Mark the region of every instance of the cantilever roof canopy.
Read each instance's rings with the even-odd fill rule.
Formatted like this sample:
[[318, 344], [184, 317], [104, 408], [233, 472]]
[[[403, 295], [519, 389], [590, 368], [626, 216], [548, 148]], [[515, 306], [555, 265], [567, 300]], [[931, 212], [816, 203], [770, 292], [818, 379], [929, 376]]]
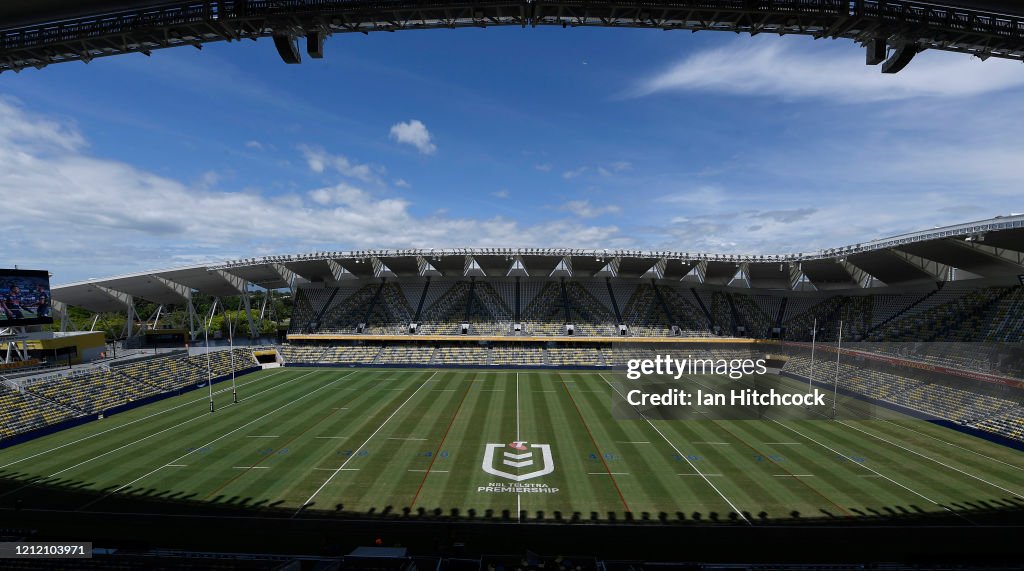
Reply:
[[53, 287], [53, 297], [57, 301], [95, 311], [125, 310], [133, 298], [164, 304], [185, 303], [193, 293], [220, 296], [239, 294], [254, 286], [274, 289], [299, 287], [308, 283], [331, 285], [352, 280], [370, 282], [382, 279], [416, 279], [426, 276], [462, 279], [468, 276], [503, 278], [512, 275], [538, 279], [607, 277], [613, 279], [655, 279], [768, 290], [806, 289], [807, 283], [822, 291], [923, 284], [949, 280], [953, 272], [957, 278], [992, 278], [1024, 276], [1024, 214], [916, 232], [817, 252], [762, 255], [694, 252], [539, 248], [466, 248], [415, 250], [374, 250], [271, 256], [229, 261], [213, 266], [193, 266], [99, 279]]
[[0, 4], [0, 72], [133, 53], [149, 54], [158, 49], [187, 46], [199, 47], [204, 43], [273, 37], [280, 57], [287, 63], [301, 63], [298, 39], [304, 37], [309, 57], [324, 58], [323, 38], [333, 34], [387, 31], [515, 26], [590, 26], [646, 28], [662, 30], [721, 31], [751, 34], [808, 35], [814, 38], [850, 39], [867, 47], [871, 66], [886, 61], [882, 71], [893, 74], [904, 68], [919, 51], [927, 49], [961, 52], [985, 59], [992, 57], [1024, 60], [1024, 4], [1018, 0], [896, 0], [851, 2], [847, 0], [693, 0], [582, 2], [575, 0], [510, 0], [496, 3], [473, 0], [393, 0], [386, 2], [331, 0], [275, 2], [247, 0], [3, 0]]
[[[0, 26], [13, 27], [133, 10], [187, 3], [173, 0], [4, 0], [0, 5]], [[918, 0], [917, 4], [941, 7], [951, 7], [1012, 16], [1024, 16], [1024, 5], [1018, 0]]]

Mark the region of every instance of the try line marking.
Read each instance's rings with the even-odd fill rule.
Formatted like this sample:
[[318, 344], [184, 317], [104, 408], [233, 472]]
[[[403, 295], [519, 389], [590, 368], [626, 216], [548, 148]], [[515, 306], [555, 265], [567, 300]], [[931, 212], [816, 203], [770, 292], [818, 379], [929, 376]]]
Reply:
[[[105, 430], [53, 448], [32, 455], [0, 466], [0, 469], [4, 468], [59, 450], [108, 433], [122, 429], [128, 426], [172, 411], [200, 401], [208, 400], [208, 396], [204, 396], [149, 415]], [[266, 375], [241, 384], [238, 386], [245, 386], [256, 383], [269, 378], [283, 371], [283, 368]], [[220, 394], [228, 391], [230, 388], [224, 388], [214, 392], [214, 394]], [[312, 374], [311, 372], [296, 378]]]
[[[170, 464], [176, 463], [188, 456], [194, 453], [199, 449], [207, 447], [289, 406], [316, 393], [321, 391], [350, 376], [356, 372], [354, 371], [347, 375], [311, 391], [273, 410], [226, 433], [203, 445], [198, 447], [159, 467], [146, 473], [132, 481], [117, 488], [110, 492], [83, 505], [80, 509], [84, 509], [94, 504], [127, 488], [141, 480], [155, 473]], [[297, 377], [294, 381], [302, 377]]]
[[[0, 495], [0, 497], [4, 497], [20, 491], [35, 484], [52, 478], [91, 462], [139, 443], [161, 434], [175, 429], [200, 419], [209, 417], [209, 412], [203, 414], [184, 421], [108, 451], [95, 456], [46, 476], [34, 479], [20, 487]], [[254, 396], [280, 388], [311, 374], [315, 374], [313, 371], [299, 376], [292, 379], [257, 392], [251, 396]], [[226, 408], [240, 403], [230, 403], [223, 408]]]

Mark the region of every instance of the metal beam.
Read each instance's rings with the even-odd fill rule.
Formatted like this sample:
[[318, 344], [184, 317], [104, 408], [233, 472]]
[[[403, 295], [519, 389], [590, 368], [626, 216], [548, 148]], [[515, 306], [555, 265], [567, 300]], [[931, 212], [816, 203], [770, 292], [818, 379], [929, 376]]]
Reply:
[[958, 247], [968, 249], [974, 252], [979, 253], [996, 261], [1013, 264], [1024, 270], [1024, 251], [989, 246], [976, 241], [956, 240], [950, 240], [945, 243], [955, 244]]
[[928, 274], [937, 281], [951, 281], [954, 268], [948, 265], [899, 250], [894, 249], [889, 252], [920, 270]]
[[340, 282], [358, 279], [358, 277], [333, 259], [326, 260], [335, 281]]
[[705, 282], [708, 262], [705, 260], [697, 263], [693, 267], [680, 281], [691, 282], [699, 284], [704, 284]]
[[156, 275], [151, 276], [170, 290], [181, 296], [185, 300], [190, 300], [192, 297], [192, 289], [186, 285], [178, 283], [166, 278]]
[[841, 259], [836, 261], [851, 277], [854, 282], [861, 288], [869, 288], [875, 286], [876, 282], [880, 284], [884, 283], [879, 280], [864, 270], [845, 259]]

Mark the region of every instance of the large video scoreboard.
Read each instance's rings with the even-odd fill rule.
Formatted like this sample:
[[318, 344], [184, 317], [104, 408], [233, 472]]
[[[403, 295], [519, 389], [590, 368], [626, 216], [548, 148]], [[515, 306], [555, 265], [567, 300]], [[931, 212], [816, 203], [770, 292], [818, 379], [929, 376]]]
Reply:
[[0, 327], [48, 324], [52, 323], [52, 300], [49, 279], [49, 272], [42, 270], [0, 269]]

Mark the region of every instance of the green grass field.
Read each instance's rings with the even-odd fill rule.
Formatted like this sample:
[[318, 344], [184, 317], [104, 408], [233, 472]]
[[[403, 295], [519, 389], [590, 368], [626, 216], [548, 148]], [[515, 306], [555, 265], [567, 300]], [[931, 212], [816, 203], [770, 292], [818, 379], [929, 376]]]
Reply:
[[[215, 385], [217, 412], [209, 415], [204, 389], [0, 451], [0, 504], [100, 512], [139, 509], [139, 502], [169, 510], [198, 505], [260, 510], [276, 516], [303, 517], [332, 513], [399, 516], [441, 513], [483, 518], [535, 520], [539, 518], [622, 519], [715, 520], [760, 526], [766, 520], [853, 519], [884, 517], [926, 518], [933, 514], [972, 524], [983, 511], [1024, 506], [1024, 453], [921, 421], [906, 419], [859, 421], [615, 421], [610, 413], [616, 387], [613, 374], [591, 372], [344, 369], [295, 368], [264, 371], [239, 378], [240, 403], [231, 404], [230, 383]], [[535, 491], [516, 491], [514, 480], [483, 471], [487, 444], [499, 444], [493, 464], [513, 475], [540, 469], [543, 449], [531, 448], [534, 466], [516, 469], [503, 464], [503, 453], [521, 454], [505, 445], [516, 440], [549, 445], [553, 471], [518, 484]]]

